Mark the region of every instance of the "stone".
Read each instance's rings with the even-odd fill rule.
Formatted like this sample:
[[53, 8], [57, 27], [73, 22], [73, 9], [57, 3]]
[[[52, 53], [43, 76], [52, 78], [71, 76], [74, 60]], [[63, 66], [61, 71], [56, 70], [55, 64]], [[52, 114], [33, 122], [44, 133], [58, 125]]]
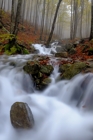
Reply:
[[88, 65], [84, 62], [77, 62], [73, 64], [71, 64], [67, 63], [69, 64], [60, 65], [59, 68], [59, 72], [61, 72], [61, 79], [70, 79], [77, 74], [79, 74], [81, 72], [86, 70], [87, 66]]
[[23, 67], [24, 71], [28, 73], [29, 74], [34, 75], [38, 74], [40, 68], [38, 63], [36, 63], [33, 61], [31, 62], [29, 62]]
[[45, 78], [42, 82], [43, 85], [47, 85], [51, 83], [51, 79], [49, 78]]
[[11, 106], [10, 115], [11, 122], [14, 128], [31, 129], [29, 128], [32, 128], [34, 126], [34, 122], [33, 115], [27, 103], [20, 102], [16, 102]]
[[68, 57], [68, 53], [66, 52], [60, 52], [62, 53], [57, 53], [56, 52], [55, 57], [60, 57], [67, 58]]
[[74, 54], [76, 53], [76, 49], [75, 48], [71, 48], [69, 52], [69, 54], [73, 55]]
[[10, 66], [14, 66], [15, 68], [16, 64], [15, 62], [10, 62], [9, 66], [10, 64]]
[[[36, 88], [36, 89], [40, 90], [45, 89], [43, 88], [47, 86], [45, 85], [49, 86], [48, 85], [51, 81], [48, 79], [47, 79], [53, 71], [54, 69], [52, 65], [49, 65], [40, 63], [39, 59], [38, 61], [28, 61], [24, 67], [23, 68], [24, 71], [30, 75], [33, 80], [34, 84]], [[43, 59], [42, 62], [44, 59], [43, 57]], [[41, 61], [41, 58], [40, 59]]]
[[50, 75], [52, 73], [53, 69], [54, 68], [50, 65], [41, 65], [40, 72], [45, 74]]

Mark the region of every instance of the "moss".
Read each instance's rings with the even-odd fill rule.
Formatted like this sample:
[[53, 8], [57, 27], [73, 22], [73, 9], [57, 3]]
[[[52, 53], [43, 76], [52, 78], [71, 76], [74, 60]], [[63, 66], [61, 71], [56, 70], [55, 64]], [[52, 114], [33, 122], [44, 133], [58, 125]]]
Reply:
[[47, 85], [51, 83], [51, 79], [49, 78], [45, 78], [42, 82], [43, 85]]
[[18, 51], [17, 50], [16, 46], [12, 46], [14, 47], [10, 47], [12, 48], [10, 49], [12, 54], [14, 54]]
[[86, 63], [82, 62], [76, 62], [78, 63], [70, 64], [65, 64], [59, 67], [61, 68], [59, 69], [61, 73], [62, 72], [62, 74], [61, 74], [63, 79], [71, 79], [72, 77], [86, 69], [87, 66]]
[[5, 47], [5, 54], [9, 55], [16, 54], [17, 53], [17, 49], [16, 46], [11, 47], [9, 50], [7, 48], [6, 50], [7, 47], [8, 48], [9, 44], [7, 44], [6, 48]]
[[29, 51], [27, 49], [23, 49], [23, 54], [29, 54]]
[[7, 41], [11, 41], [17, 38], [16, 37], [14, 34], [1, 34], [0, 37], [0, 41], [2, 42]]
[[93, 55], [93, 48], [90, 48], [88, 51], [88, 55]]
[[54, 68], [50, 65], [43, 65], [45, 66], [41, 65], [40, 72], [45, 74], [50, 75], [52, 73], [53, 69]]

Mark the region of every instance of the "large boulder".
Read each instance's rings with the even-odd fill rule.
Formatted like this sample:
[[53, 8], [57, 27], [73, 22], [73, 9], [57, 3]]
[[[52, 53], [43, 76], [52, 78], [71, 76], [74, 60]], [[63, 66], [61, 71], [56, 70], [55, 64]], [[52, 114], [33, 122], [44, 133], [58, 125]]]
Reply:
[[38, 74], [38, 73], [40, 69], [39, 63], [32, 61], [28, 61], [26, 65], [23, 67], [24, 71], [28, 73], [29, 74], [33, 75]]
[[49, 85], [50, 81], [51, 80], [47, 80], [47, 81], [45, 80], [49, 77], [53, 70], [54, 70], [52, 65], [48, 65], [43, 63], [43, 61], [31, 61], [27, 62], [25, 66], [23, 68], [25, 72], [29, 74], [32, 78], [34, 82], [36, 89], [40, 89], [39, 90], [43, 89], [47, 86]]
[[51, 49], [52, 47], [56, 48], [56, 52], [58, 53], [66, 51], [68, 51], [72, 48], [74, 48], [74, 44], [70, 43], [64, 43], [57, 41], [55, 43], [54, 41], [51, 45]]
[[77, 62], [73, 64], [67, 63], [69, 64], [60, 65], [59, 67], [59, 71], [61, 74], [61, 78], [64, 79], [70, 79], [77, 74], [79, 74], [81, 72], [86, 70], [87, 66], [88, 65], [84, 62]]
[[10, 115], [11, 122], [14, 128], [19, 128], [28, 129], [33, 127], [34, 123], [33, 115], [28, 105], [27, 104], [27, 103], [20, 102], [16, 102], [11, 106]]

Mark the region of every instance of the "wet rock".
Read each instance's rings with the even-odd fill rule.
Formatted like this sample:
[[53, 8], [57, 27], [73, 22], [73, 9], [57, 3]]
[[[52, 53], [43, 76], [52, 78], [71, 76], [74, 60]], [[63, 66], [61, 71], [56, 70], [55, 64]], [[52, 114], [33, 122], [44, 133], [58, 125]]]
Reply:
[[28, 105], [27, 104], [27, 103], [20, 102], [16, 102], [11, 106], [10, 115], [11, 122], [14, 128], [19, 128], [28, 129], [33, 127], [34, 123], [33, 115]]
[[74, 48], [74, 46], [71, 42], [70, 44], [67, 44], [64, 46], [67, 52], [68, 52], [72, 49], [70, 48]]
[[58, 41], [57, 43], [53, 43], [51, 44], [51, 48], [54, 47], [55, 48], [57, 53], [66, 52], [67, 52], [72, 48], [74, 48], [74, 45], [72, 43], [62, 44], [61, 42], [59, 43]]
[[50, 75], [52, 73], [53, 69], [54, 68], [50, 65], [41, 65], [40, 70], [40, 72], [45, 74]]
[[40, 90], [44, 89], [45, 85], [47, 86], [50, 82], [49, 79], [46, 79], [49, 77], [53, 70], [53, 66], [51, 65], [44, 64], [40, 63], [44, 60], [41, 61], [41, 58], [40, 61], [31, 61], [27, 62], [27, 64], [23, 67], [24, 71], [30, 75], [31, 75], [32, 78], [35, 86], [37, 90], [38, 88]]
[[26, 62], [28, 63], [23, 67], [24, 71], [28, 73], [29, 74], [33, 75], [38, 74], [38, 73], [40, 69], [40, 67], [38, 63], [33, 61], [28, 61], [30, 62]]
[[77, 74], [83, 71], [85, 71], [86, 67], [87, 69], [87, 64], [84, 62], [77, 62], [73, 64], [71, 64], [67, 63], [69, 64], [60, 65], [59, 68], [59, 72], [61, 72], [61, 76], [60, 74], [61, 78], [62, 79], [70, 79]]
[[42, 81], [42, 85], [46, 85], [45, 86], [51, 83], [51, 79], [50, 78], [46, 78]]
[[30, 48], [30, 52], [33, 53], [38, 53], [38, 51], [34, 48], [35, 47], [31, 45]]
[[16, 64], [15, 62], [10, 62], [9, 66], [10, 64], [10, 66], [14, 66], [15, 68]]
[[75, 48], [71, 48], [69, 52], [68, 53], [72, 55], [76, 53], [76, 49]]
[[87, 65], [87, 70], [86, 68], [85, 73], [91, 72], [92, 74], [93, 72], [93, 59], [89, 59], [85, 62], [89, 65]]
[[56, 52], [55, 57], [60, 57], [67, 58], [68, 57], [68, 53], [66, 52], [60, 52], [62, 53], [57, 53]]
[[37, 89], [41, 90], [40, 89], [42, 90], [46, 88], [51, 82], [51, 80], [48, 76], [48, 78], [43, 79], [40, 84], [37, 85]]

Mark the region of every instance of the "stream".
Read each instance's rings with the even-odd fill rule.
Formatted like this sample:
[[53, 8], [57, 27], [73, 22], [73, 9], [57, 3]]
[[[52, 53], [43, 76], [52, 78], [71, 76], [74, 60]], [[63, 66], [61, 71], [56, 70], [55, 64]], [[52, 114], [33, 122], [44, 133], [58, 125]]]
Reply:
[[[32, 60], [33, 55], [19, 55], [9, 56], [3, 55], [1, 56], [0, 57], [0, 140], [93, 140], [93, 74], [89, 73], [84, 75], [80, 74], [77, 75], [70, 80], [64, 80], [57, 82], [55, 80], [59, 73], [58, 72], [58, 67], [54, 66], [54, 70], [52, 74], [51, 73], [52, 83], [42, 92], [35, 90], [32, 80], [29, 76], [29, 75], [24, 72], [22, 68], [28, 60]], [[35, 123], [33, 128], [29, 130], [18, 130], [14, 128], [13, 127], [10, 120], [10, 112], [11, 106], [15, 101], [23, 102], [27, 103], [32, 111]], [[50, 55], [51, 50], [42, 48], [41, 50], [41, 45], [35, 45], [38, 50], [39, 50], [39, 54], [48, 55]], [[52, 48], [53, 51], [56, 51], [55, 48]], [[15, 65], [12, 65], [14, 61]]]

